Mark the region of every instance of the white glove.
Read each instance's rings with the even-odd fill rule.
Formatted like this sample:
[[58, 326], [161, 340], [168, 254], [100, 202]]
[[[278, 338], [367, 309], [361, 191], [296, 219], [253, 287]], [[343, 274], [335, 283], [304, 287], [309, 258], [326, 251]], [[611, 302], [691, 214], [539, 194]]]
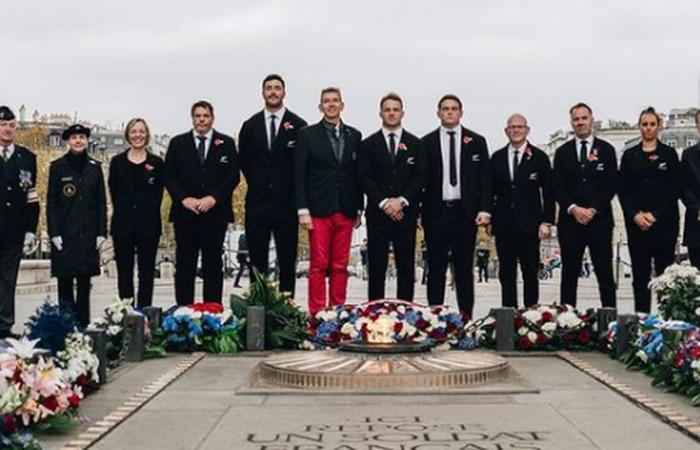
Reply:
[[37, 245], [36, 234], [29, 232], [25, 233], [23, 248], [23, 252], [26, 256], [32, 253], [36, 250]]
[[58, 251], [62, 251], [63, 247], [63, 243], [62, 238], [61, 236], [57, 236], [50, 239]]
[[102, 236], [97, 236], [96, 241], [96, 248], [98, 251], [106, 239]]

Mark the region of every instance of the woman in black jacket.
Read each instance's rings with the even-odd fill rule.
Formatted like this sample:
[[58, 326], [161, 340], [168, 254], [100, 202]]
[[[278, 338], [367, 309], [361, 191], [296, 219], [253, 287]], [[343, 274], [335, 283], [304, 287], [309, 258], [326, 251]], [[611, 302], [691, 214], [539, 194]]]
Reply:
[[619, 196], [624, 215], [632, 266], [635, 311], [649, 313], [651, 306], [651, 294], [648, 287], [651, 273], [651, 260], [654, 260], [655, 273], [659, 275], [673, 262], [675, 249], [679, 228], [679, 218], [678, 201], [680, 193], [680, 165], [676, 150], [660, 142], [658, 136], [661, 126], [661, 119], [653, 108], [646, 108], [640, 115], [638, 123], [642, 138], [640, 143], [624, 152], [620, 167], [620, 187]]
[[[86, 326], [90, 320], [90, 277], [100, 274], [99, 249], [106, 237], [106, 204], [104, 178], [100, 163], [87, 155], [86, 150], [91, 130], [79, 124], [71, 126], [64, 131], [62, 137], [68, 144], [69, 150], [65, 155], [51, 163], [49, 174], [49, 182], [47, 200], [47, 219], [48, 231], [51, 242], [51, 261], [52, 275], [57, 277], [59, 302], [70, 306], [74, 310], [81, 325]], [[73, 290], [77, 286], [77, 296]]]
[[116, 156], [110, 162], [109, 189], [113, 205], [113, 213], [111, 223], [111, 233], [113, 240], [118, 273], [118, 289], [120, 298], [134, 298], [134, 253], [138, 259], [138, 274], [139, 282], [136, 306], [140, 308], [152, 305], [155, 261], [161, 233], [161, 221], [160, 210], [164, 187], [163, 170], [163, 159], [149, 152], [147, 148], [150, 138], [150, 131], [144, 119], [134, 118], [128, 122], [125, 133], [126, 139], [130, 146], [126, 151]]

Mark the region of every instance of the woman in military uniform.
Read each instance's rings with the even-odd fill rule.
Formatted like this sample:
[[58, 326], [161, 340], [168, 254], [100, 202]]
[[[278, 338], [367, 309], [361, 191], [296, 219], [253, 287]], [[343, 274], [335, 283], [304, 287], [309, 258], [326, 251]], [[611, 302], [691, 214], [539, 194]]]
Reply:
[[679, 226], [679, 215], [678, 202], [680, 191], [680, 169], [677, 151], [657, 139], [662, 126], [661, 119], [653, 108], [646, 108], [640, 115], [638, 124], [642, 138], [640, 143], [624, 152], [621, 160], [619, 197], [624, 215], [632, 264], [635, 311], [649, 313], [651, 306], [651, 295], [648, 285], [650, 279], [652, 258], [654, 263], [655, 273], [659, 276], [673, 261]]
[[149, 128], [144, 119], [134, 118], [127, 123], [125, 137], [130, 146], [126, 151], [111, 159], [108, 184], [113, 206], [113, 212], [110, 229], [113, 240], [118, 273], [118, 289], [120, 298], [134, 298], [134, 253], [137, 253], [139, 283], [138, 287], [137, 306], [141, 308], [152, 304], [155, 262], [158, 245], [161, 233], [161, 221], [160, 210], [164, 187], [163, 168], [163, 160], [147, 150], [150, 138]]
[[86, 153], [90, 129], [76, 123], [64, 131], [62, 138], [67, 142], [69, 150], [65, 155], [51, 163], [49, 174], [49, 183], [47, 199], [47, 218], [48, 232], [52, 244], [51, 251], [52, 275], [58, 278], [58, 292], [59, 302], [73, 308], [80, 324], [86, 326], [90, 320], [90, 299], [91, 277], [100, 274], [99, 249], [106, 237], [106, 207], [104, 177], [100, 163], [89, 157]]

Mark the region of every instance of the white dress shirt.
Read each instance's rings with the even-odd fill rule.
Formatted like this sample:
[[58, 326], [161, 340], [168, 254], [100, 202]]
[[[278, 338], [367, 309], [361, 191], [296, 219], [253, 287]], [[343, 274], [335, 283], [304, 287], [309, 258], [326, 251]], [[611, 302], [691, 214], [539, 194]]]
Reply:
[[7, 147], [2, 147], [4, 146], [0, 145], [0, 158], [2, 158], [6, 155], [3, 155], [4, 151], [4, 148], [6, 148], [10, 151], [7, 154], [7, 159], [9, 160], [12, 156], [14, 153], [15, 149], [14, 142]]
[[279, 131], [282, 120], [286, 111], [286, 107], [282, 107], [277, 112], [271, 112], [265, 108], [264, 111], [265, 127], [268, 145], [270, 149], [272, 146], [270, 132], [271, 117], [274, 113], [275, 117], [275, 136], [279, 136]]
[[508, 149], [508, 164], [510, 175], [511, 182], [514, 180], [514, 174], [512, 161], [516, 151], [518, 152], [517, 159], [517, 163], [519, 167], [522, 160], [523, 155], [527, 147], [527, 140], [518, 148], [514, 148], [512, 144], [509, 144]]
[[[398, 149], [402, 134], [402, 129], [400, 126], [397, 130], [392, 130], [382, 127], [382, 131], [388, 151], [392, 150], [391, 149], [390, 144], [390, 134], [393, 133], [395, 134], [394, 140], [395, 144], [395, 149], [397, 155], [399, 151], [402, 151]], [[398, 197], [404, 205], [404, 207], [409, 205], [408, 200], [402, 196]], [[382, 208], [389, 199], [390, 198], [384, 198], [378, 205], [380, 209]]]
[[594, 139], [594, 135], [593, 137], [592, 133], [589, 137], [582, 139], [575, 137], [576, 159], [581, 163], [580, 159], [580, 155], [582, 143], [585, 139], [586, 142], [587, 158], [591, 151]]
[[[441, 126], [439, 131], [440, 135], [441, 150], [443, 174], [442, 179], [442, 197], [443, 201], [461, 200], [460, 177], [461, 145], [462, 141], [461, 124], [453, 128], [449, 129]], [[450, 183], [450, 136], [447, 131], [455, 131], [456, 169], [457, 179], [457, 183], [454, 187]]]
[[[206, 160], [211, 144], [213, 134], [214, 130], [210, 129], [208, 133], [204, 135], [205, 139], [205, 146], [204, 159]], [[195, 147], [197, 149], [199, 145], [199, 141], [198, 136], [200, 136], [195, 130], [192, 131]]]

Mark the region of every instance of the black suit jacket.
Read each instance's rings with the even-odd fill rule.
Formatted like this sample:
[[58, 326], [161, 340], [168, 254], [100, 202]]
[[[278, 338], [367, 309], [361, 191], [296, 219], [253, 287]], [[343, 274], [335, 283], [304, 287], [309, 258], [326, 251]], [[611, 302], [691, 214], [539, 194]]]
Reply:
[[238, 184], [240, 177], [237, 152], [234, 140], [228, 136], [215, 131], [204, 164], [200, 164], [192, 130], [172, 138], [170, 142], [165, 160], [165, 181], [167, 189], [172, 198], [172, 204], [170, 212], [170, 222], [193, 220], [198, 216], [182, 206], [181, 201], [187, 197], [201, 198], [210, 195], [216, 199], [216, 205], [205, 215], [220, 222], [233, 222], [232, 195], [233, 191]]
[[164, 163], [161, 158], [149, 152], [146, 157], [144, 167], [145, 173], [141, 183], [137, 185], [130, 175], [130, 163], [127, 156], [128, 150], [113, 157], [110, 163], [108, 185], [113, 207], [110, 230], [113, 236], [123, 234], [135, 229], [146, 234], [159, 236], [161, 232], [161, 216], [160, 211], [164, 187]]
[[306, 121], [287, 109], [281, 119], [280, 126], [271, 150], [268, 149], [267, 129], [263, 110], [258, 112], [243, 123], [239, 136], [239, 158], [241, 170], [246, 179], [247, 184], [246, 205], [246, 214], [254, 214], [271, 206], [273, 211], [283, 214], [295, 214], [294, 189], [294, 158], [299, 130], [307, 125]]
[[554, 223], [555, 205], [553, 187], [553, 175], [551, 166], [548, 156], [541, 150], [528, 143], [519, 163], [514, 182], [511, 181], [510, 168], [511, 162], [507, 146], [493, 153], [491, 165], [493, 177], [494, 204], [492, 220], [493, 230], [496, 235], [508, 233], [516, 228], [524, 233], [537, 235], [540, 223]]
[[408, 201], [409, 205], [404, 208], [404, 221], [412, 221], [416, 219], [419, 208], [420, 199], [427, 172], [427, 162], [423, 145], [421, 140], [405, 130], [402, 131], [401, 140], [397, 144], [396, 157], [392, 159], [381, 129], [363, 141], [358, 152], [358, 171], [360, 183], [368, 199], [367, 212], [368, 221], [383, 220], [392, 221], [379, 207], [379, 203], [386, 198], [403, 197]]
[[567, 213], [567, 209], [573, 204], [583, 207], [592, 207], [597, 211], [593, 220], [603, 222], [612, 226], [613, 222], [611, 203], [617, 187], [617, 160], [614, 147], [604, 140], [594, 138], [589, 151], [589, 156], [582, 171], [578, 158], [575, 139], [566, 142], [556, 150], [554, 161], [555, 196], [559, 205], [559, 223], [575, 223], [574, 217]]
[[37, 171], [35, 154], [16, 143], [13, 155], [5, 162], [0, 160], [0, 240], [7, 245], [12, 245], [22, 243], [26, 232], [36, 233], [39, 215], [39, 199], [36, 191]]
[[680, 195], [681, 181], [679, 162], [676, 150], [658, 141], [657, 150], [650, 154], [643, 152], [641, 143], [625, 151], [621, 159], [619, 179], [619, 198], [626, 222], [633, 223], [635, 215], [641, 211], [650, 211], [658, 221], [654, 226], [661, 224], [668, 224], [677, 231], [679, 219], [678, 200]]
[[297, 148], [294, 157], [295, 189], [296, 205], [298, 209], [309, 209], [311, 215], [317, 217], [327, 217], [339, 211], [350, 217], [356, 217], [359, 211], [363, 209], [362, 195], [357, 177], [356, 164], [357, 153], [362, 139], [361, 132], [343, 123], [343, 132], [345, 136], [345, 146], [341, 161], [337, 161], [323, 121], [316, 124], [305, 127], [298, 134]]
[[683, 244], [689, 247], [700, 247], [700, 221], [698, 221], [698, 214], [700, 211], [700, 143], [688, 148], [683, 151], [681, 161], [682, 187], [682, 200], [686, 207], [684, 226], [684, 231]]
[[[490, 161], [485, 138], [477, 133], [466, 128], [462, 127], [462, 138], [460, 156], [460, 172], [461, 206], [466, 216], [474, 220], [479, 212], [492, 212], [492, 185]], [[422, 212], [422, 220], [427, 223], [439, 215], [442, 208], [442, 183], [443, 175], [442, 157], [440, 141], [440, 129], [438, 128], [422, 138], [426, 150], [428, 165], [428, 170]]]

